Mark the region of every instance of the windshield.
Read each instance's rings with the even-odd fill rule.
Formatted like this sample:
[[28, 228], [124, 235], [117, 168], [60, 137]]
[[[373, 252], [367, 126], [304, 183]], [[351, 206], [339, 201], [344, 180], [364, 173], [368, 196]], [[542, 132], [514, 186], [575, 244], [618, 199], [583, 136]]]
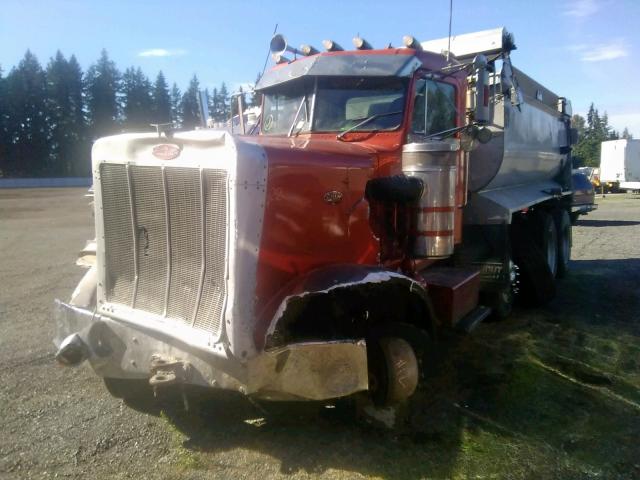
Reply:
[[[265, 93], [264, 107], [265, 111], [261, 133], [274, 135], [305, 131], [331, 132], [393, 130], [399, 128], [402, 122], [408, 79], [394, 78], [327, 77], [317, 79], [317, 83], [308, 78], [303, 82], [292, 82], [285, 86]], [[358, 125], [369, 117], [374, 117], [369, 121]], [[313, 120], [309, 117], [313, 110]]]
[[271, 92], [265, 95], [264, 104], [264, 110], [261, 133], [273, 135], [287, 135], [293, 129], [297, 132], [308, 130], [309, 126], [310, 99], [312, 98], [313, 86], [313, 82], [302, 82], [304, 83], [293, 84], [286, 88]]

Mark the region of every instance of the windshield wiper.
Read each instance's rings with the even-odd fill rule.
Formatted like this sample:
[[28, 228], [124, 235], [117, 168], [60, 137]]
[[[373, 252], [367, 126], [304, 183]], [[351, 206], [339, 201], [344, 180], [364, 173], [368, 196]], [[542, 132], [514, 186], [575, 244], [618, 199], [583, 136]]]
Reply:
[[291, 137], [297, 121], [303, 106], [305, 106], [305, 111], [306, 109], [306, 95], [304, 95], [301, 100], [299, 107], [298, 107], [297, 111], [287, 135], [289, 137]]
[[360, 122], [344, 131], [338, 134], [336, 137], [339, 140], [343, 140], [345, 135], [350, 132], [378, 118], [398, 114], [402, 114], [402, 111], [395, 111], [393, 112], [388, 112], [376, 114], [370, 116], [365, 118]]

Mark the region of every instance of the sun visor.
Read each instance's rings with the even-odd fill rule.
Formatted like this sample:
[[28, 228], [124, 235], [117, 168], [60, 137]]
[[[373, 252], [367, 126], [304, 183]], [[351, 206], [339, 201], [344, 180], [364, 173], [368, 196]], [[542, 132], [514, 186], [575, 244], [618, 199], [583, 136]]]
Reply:
[[315, 55], [298, 59], [288, 64], [279, 65], [265, 72], [256, 87], [257, 91], [261, 90], [306, 76], [347, 76], [370, 77], [409, 77], [422, 63], [412, 54], [407, 51], [396, 51], [389, 54], [380, 54], [370, 55], [342, 53], [335, 55]]

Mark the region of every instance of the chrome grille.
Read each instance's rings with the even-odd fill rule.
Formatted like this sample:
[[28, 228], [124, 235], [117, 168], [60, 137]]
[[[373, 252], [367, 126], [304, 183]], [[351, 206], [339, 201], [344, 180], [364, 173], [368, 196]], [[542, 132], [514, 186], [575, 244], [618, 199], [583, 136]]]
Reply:
[[168, 318], [217, 335], [220, 331], [226, 294], [227, 223], [227, 172], [223, 170], [146, 166], [131, 166], [103, 163], [101, 167], [102, 208], [105, 238], [105, 293], [107, 302], [122, 304]]

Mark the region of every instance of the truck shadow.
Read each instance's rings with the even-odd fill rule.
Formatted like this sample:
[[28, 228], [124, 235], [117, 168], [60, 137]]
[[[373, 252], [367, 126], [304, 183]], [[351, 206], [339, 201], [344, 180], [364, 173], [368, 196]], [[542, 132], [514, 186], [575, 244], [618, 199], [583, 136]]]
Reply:
[[[348, 401], [328, 403], [284, 402], [252, 402], [239, 395], [217, 392], [193, 392], [190, 396], [191, 410], [185, 413], [178, 396], [162, 405], [162, 414], [187, 438], [181, 446], [198, 454], [204, 467], [214, 457], [236, 449], [252, 450], [259, 459], [259, 454], [266, 454], [278, 461], [280, 474], [318, 474], [336, 469], [382, 478], [450, 478], [457, 464], [459, 452], [463, 450], [463, 431], [476, 428], [477, 419], [466, 410], [468, 403], [478, 395], [486, 402], [492, 403], [507, 372], [502, 367], [479, 369], [474, 366], [476, 360], [486, 357], [478, 352], [477, 356], [464, 355], [464, 362], [448, 361], [442, 362], [440, 374], [431, 379], [432, 383], [418, 392], [403, 415], [403, 423], [391, 430], [358, 417], [355, 405]], [[459, 350], [475, 349], [466, 338], [449, 341], [451, 359], [460, 354]], [[502, 358], [497, 363], [503, 363], [505, 352], [493, 350], [489, 356]], [[509, 435], [508, 426], [495, 431], [503, 435]], [[497, 427], [489, 423], [485, 427], [493, 431]], [[506, 356], [516, 355], [512, 350]]]
[[640, 225], [639, 221], [610, 220], [609, 220], [579, 219], [576, 226], [597, 227], [616, 227], [633, 226]]
[[[191, 411], [186, 414], [180, 401], [167, 401], [160, 406], [168, 421], [185, 437], [181, 445], [198, 458], [195, 468], [213, 468], [242, 449], [246, 462], [265, 463], [265, 454], [277, 461], [280, 474], [319, 474], [337, 469], [381, 478], [450, 478], [456, 476], [492, 475], [498, 478], [513, 476], [584, 476], [588, 472], [600, 472], [605, 476], [624, 476], [637, 469], [638, 449], [635, 439], [640, 432], [640, 328], [634, 313], [640, 310], [640, 259], [572, 261], [573, 273], [561, 283], [560, 296], [547, 307], [531, 310], [516, 310], [510, 320], [482, 325], [471, 336], [450, 338], [444, 345], [443, 358], [437, 373], [412, 401], [404, 424], [393, 430], [380, 429], [356, 419], [353, 410], [343, 402], [331, 404], [288, 403], [253, 403], [240, 396], [220, 392], [191, 396]], [[616, 312], [603, 299], [618, 299]]]

